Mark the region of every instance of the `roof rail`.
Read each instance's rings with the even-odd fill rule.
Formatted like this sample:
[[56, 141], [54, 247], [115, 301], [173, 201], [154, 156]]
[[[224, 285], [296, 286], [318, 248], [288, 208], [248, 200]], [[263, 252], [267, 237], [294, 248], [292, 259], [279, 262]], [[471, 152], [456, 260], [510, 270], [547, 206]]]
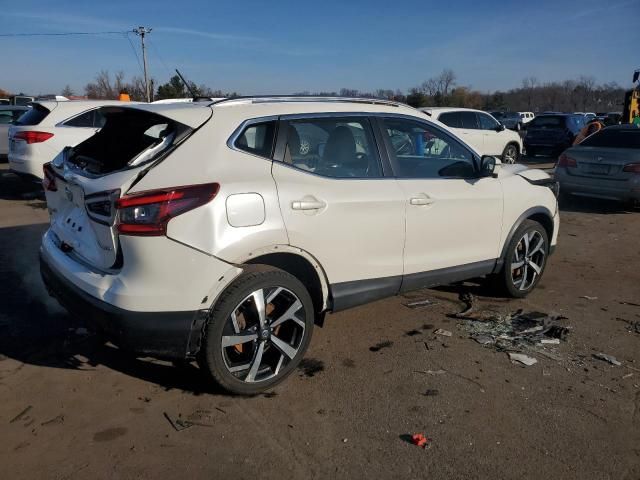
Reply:
[[405, 106], [403, 103], [389, 100], [360, 97], [319, 96], [303, 95], [266, 95], [264, 96], [242, 96], [218, 100], [211, 103], [209, 106], [236, 101], [251, 101], [251, 103], [275, 103], [298, 102], [325, 102], [348, 103], [355, 103], [392, 106], [396, 107]]

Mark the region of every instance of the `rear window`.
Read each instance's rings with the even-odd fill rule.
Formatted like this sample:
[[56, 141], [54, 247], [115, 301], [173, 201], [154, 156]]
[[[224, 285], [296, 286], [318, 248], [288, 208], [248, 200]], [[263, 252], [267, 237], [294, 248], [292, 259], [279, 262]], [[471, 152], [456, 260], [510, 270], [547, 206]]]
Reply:
[[33, 107], [21, 116], [19, 118], [16, 122], [17, 125], [30, 126], [38, 125], [49, 115], [50, 111], [46, 108], [40, 105], [34, 105]]
[[276, 125], [276, 121], [269, 121], [261, 123], [253, 124], [246, 127], [235, 141], [234, 146], [239, 149], [265, 158], [270, 158], [272, 154], [275, 135]]
[[564, 128], [565, 124], [565, 117], [559, 116], [540, 116], [531, 121], [531, 126], [534, 127], [560, 128]]
[[587, 138], [579, 144], [583, 146], [613, 148], [640, 149], [640, 129], [631, 129], [627, 130], [619, 129], [604, 129], [599, 132]]

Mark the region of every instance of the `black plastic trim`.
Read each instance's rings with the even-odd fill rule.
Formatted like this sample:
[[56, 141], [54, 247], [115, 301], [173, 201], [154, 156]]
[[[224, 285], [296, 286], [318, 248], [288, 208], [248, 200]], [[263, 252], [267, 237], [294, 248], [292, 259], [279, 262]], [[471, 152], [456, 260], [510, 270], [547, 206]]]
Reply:
[[335, 312], [372, 302], [381, 299], [393, 296], [399, 292], [402, 281], [402, 275], [388, 277], [351, 281], [330, 285], [330, 289], [333, 300], [331, 310]]
[[490, 260], [480, 261], [458, 266], [411, 274], [404, 276], [401, 287], [400, 292], [404, 292], [446, 284], [468, 279], [478, 277], [492, 273], [497, 261], [495, 258]]
[[121, 309], [88, 294], [77, 287], [50, 266], [41, 253], [40, 258], [40, 268], [42, 279], [50, 294], [73, 315], [81, 319], [90, 327], [101, 332], [116, 345], [122, 349], [163, 359], [183, 359], [195, 355], [199, 349], [203, 326], [208, 314], [207, 310], [172, 312], [138, 312]]

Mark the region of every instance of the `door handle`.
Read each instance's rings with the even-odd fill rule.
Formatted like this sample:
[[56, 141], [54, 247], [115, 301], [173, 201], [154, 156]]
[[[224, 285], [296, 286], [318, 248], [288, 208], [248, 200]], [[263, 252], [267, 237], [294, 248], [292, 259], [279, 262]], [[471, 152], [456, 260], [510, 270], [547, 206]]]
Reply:
[[321, 201], [315, 200], [300, 200], [291, 202], [291, 208], [294, 210], [317, 210], [326, 207], [326, 203]]
[[421, 196], [417, 197], [414, 197], [410, 198], [410, 204], [412, 205], [421, 206], [430, 205], [434, 203], [433, 199], [427, 196]]

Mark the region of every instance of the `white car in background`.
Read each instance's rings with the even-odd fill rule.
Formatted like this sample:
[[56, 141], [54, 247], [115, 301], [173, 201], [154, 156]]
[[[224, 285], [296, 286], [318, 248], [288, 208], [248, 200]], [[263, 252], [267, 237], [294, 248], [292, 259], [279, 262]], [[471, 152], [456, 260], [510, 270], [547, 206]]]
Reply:
[[461, 108], [427, 108], [419, 109], [449, 127], [469, 145], [482, 155], [489, 155], [498, 157], [505, 163], [513, 164], [517, 162], [523, 149], [521, 136], [516, 132], [509, 130], [492, 116], [484, 111]]
[[0, 104], [0, 158], [6, 159], [8, 152], [8, 131], [10, 126], [14, 122], [23, 114], [28, 110], [28, 107], [23, 106], [7, 105]]
[[534, 119], [536, 115], [532, 112], [517, 112], [519, 113], [521, 118], [521, 122], [523, 125], [528, 123]]
[[19, 175], [27, 178], [39, 180], [43, 178], [43, 165], [53, 160], [67, 146], [74, 146], [95, 134], [104, 124], [104, 118], [98, 110], [100, 106], [132, 104], [128, 102], [103, 100], [93, 101], [36, 101], [32, 103], [32, 108], [26, 113], [13, 125], [9, 129], [8, 137], [9, 147], [8, 156], [10, 170]]

